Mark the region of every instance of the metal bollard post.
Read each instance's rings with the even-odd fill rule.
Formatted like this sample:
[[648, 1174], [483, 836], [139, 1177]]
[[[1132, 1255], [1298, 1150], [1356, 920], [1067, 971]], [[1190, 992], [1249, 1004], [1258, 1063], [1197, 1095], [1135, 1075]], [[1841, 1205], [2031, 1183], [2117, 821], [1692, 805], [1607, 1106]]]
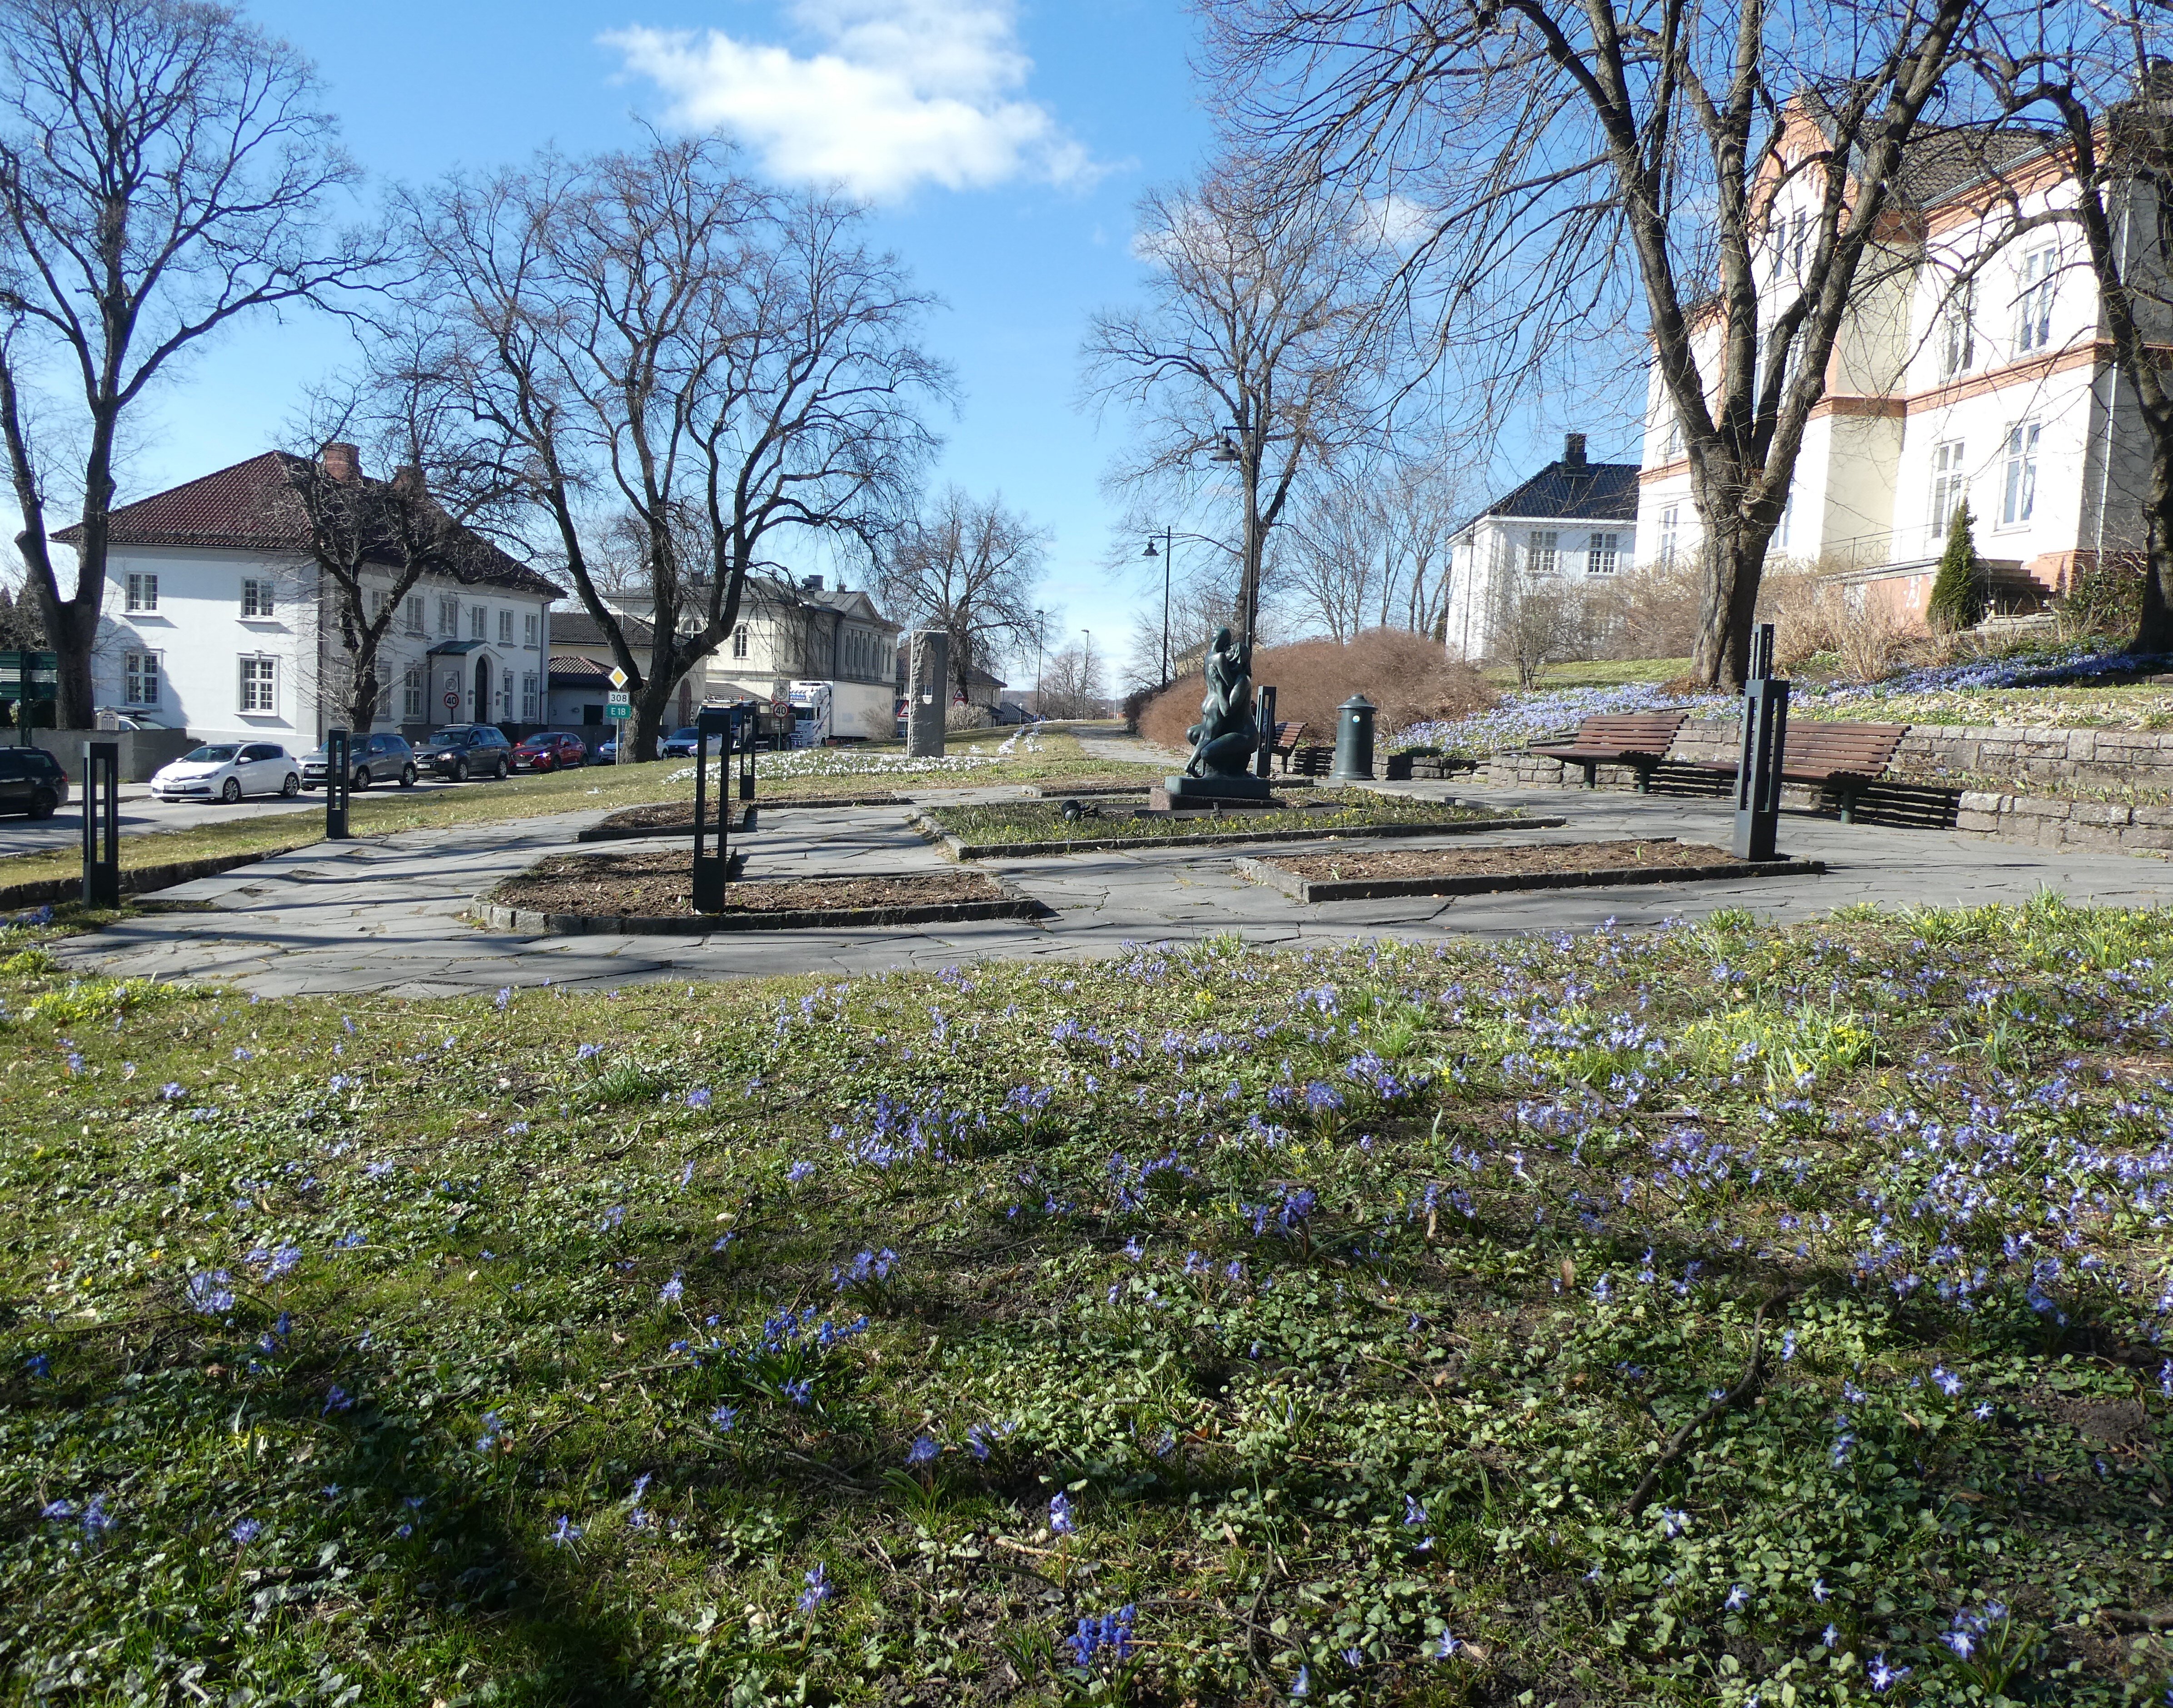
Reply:
[[1375, 706], [1361, 694], [1355, 694], [1339, 707], [1339, 722], [1334, 768], [1330, 780], [1372, 780]]
[[328, 730], [326, 739], [326, 837], [329, 839], [350, 839], [349, 810], [351, 798], [352, 769], [350, 731], [342, 726]]
[[[725, 910], [729, 874], [729, 829], [731, 811], [728, 792], [724, 785], [725, 762], [730, 750], [732, 718], [729, 709], [704, 709], [697, 715], [695, 820], [692, 876], [692, 905], [696, 913], [719, 913]], [[720, 760], [715, 854], [706, 854], [708, 798], [707, 775], [713, 738], [718, 738], [717, 753]]]
[[1270, 777], [1275, 741], [1275, 714], [1277, 690], [1273, 685], [1266, 685], [1258, 688], [1256, 700], [1256, 718], [1259, 736], [1255, 767], [1255, 775], [1264, 781]]
[[83, 903], [90, 908], [116, 908], [120, 901], [118, 854], [118, 744], [111, 742], [84, 743], [84, 795], [82, 806], [82, 832], [84, 865]]
[[1742, 744], [1737, 783], [1734, 850], [1739, 859], [1761, 860], [1775, 859], [1790, 682], [1772, 677], [1774, 625], [1762, 624], [1754, 633], [1750, 668], [1744, 689]]
[[736, 719], [737, 733], [736, 745], [739, 757], [739, 800], [744, 803], [752, 803], [755, 798], [758, 718], [753, 707], [739, 708]]

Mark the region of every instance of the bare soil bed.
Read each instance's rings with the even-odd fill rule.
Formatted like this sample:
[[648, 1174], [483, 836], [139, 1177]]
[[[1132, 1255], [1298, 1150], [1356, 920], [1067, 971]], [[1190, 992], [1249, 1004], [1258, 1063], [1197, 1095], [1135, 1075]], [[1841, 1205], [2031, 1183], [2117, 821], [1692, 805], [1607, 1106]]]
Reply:
[[1403, 849], [1270, 857], [1263, 861], [1308, 879], [1360, 880], [1558, 872], [1650, 866], [1696, 867], [1736, 863], [1734, 854], [1713, 845], [1666, 840], [1631, 839], [1626, 840], [1421, 849]]
[[[499, 906], [553, 915], [691, 915], [690, 859], [683, 852], [654, 852], [643, 854], [553, 856], [498, 886], [489, 899]], [[856, 878], [755, 878], [731, 883], [726, 890], [726, 913], [825, 913], [927, 907], [1003, 899], [1006, 892], [986, 873], [943, 869], [922, 874]]]

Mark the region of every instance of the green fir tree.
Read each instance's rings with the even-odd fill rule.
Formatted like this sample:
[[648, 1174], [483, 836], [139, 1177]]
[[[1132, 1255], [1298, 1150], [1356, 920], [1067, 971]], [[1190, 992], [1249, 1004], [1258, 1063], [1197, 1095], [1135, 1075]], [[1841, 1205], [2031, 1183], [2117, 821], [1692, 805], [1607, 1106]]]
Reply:
[[1927, 608], [1927, 616], [1933, 628], [1949, 633], [1974, 628], [1983, 619], [1987, 606], [1987, 594], [1982, 574], [1975, 552], [1971, 514], [1966, 503], [1956, 504], [1950, 519], [1947, 541]]

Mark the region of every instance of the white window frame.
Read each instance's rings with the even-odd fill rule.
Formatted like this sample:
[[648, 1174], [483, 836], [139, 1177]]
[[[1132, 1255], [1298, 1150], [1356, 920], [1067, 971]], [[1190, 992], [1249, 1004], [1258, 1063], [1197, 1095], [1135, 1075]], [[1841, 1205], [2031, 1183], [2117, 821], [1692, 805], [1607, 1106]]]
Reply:
[[532, 649], [538, 647], [540, 641], [540, 617], [538, 613], [531, 611], [524, 615], [524, 644], [526, 648]]
[[277, 616], [278, 599], [273, 584], [268, 578], [246, 577], [241, 582], [240, 613], [243, 620], [271, 620]]
[[2049, 246], [2027, 253], [2020, 263], [2017, 298], [2016, 353], [2029, 354], [2049, 348], [2058, 261], [2057, 249]]
[[1656, 561], [1663, 565], [1673, 565], [1680, 546], [1680, 506], [1669, 505], [1659, 509], [1658, 520], [1658, 550]]
[[158, 611], [159, 579], [158, 574], [148, 572], [129, 572], [125, 575], [124, 608], [129, 613], [150, 613]]
[[513, 644], [514, 612], [510, 608], [499, 608], [498, 643], [502, 646], [510, 647]]
[[123, 703], [132, 707], [155, 708], [160, 704], [163, 673], [162, 655], [156, 650], [127, 650], [123, 653]]
[[469, 607], [469, 638], [483, 642], [488, 639], [488, 606], [477, 603]]
[[420, 594], [410, 594], [405, 603], [405, 633], [409, 636], [420, 637], [425, 634], [424, 601]]
[[749, 656], [750, 641], [749, 626], [744, 622], [736, 625], [733, 633], [731, 645], [731, 656], [736, 660], [744, 660]]
[[1969, 477], [1965, 469], [1965, 444], [1964, 440], [1939, 441], [1933, 447], [1933, 476], [1928, 527], [1933, 537], [1943, 537], [1950, 525], [1955, 508], [1968, 501]]
[[411, 664], [404, 667], [402, 679], [403, 719], [409, 721], [419, 720], [423, 717], [425, 686], [420, 665]]
[[278, 661], [275, 656], [266, 655], [245, 655], [239, 659], [240, 710], [245, 715], [265, 715], [277, 713]]
[[1560, 531], [1530, 531], [1527, 541], [1527, 573], [1534, 575], [1554, 575], [1560, 567]]
[[2020, 527], [2028, 525], [2034, 517], [2035, 485], [2041, 435], [2041, 423], [2032, 420], [2011, 424], [2004, 438], [2001, 490], [2001, 526]]
[[1962, 281], [1946, 304], [1942, 320], [1938, 376], [1944, 381], [1967, 372], [1976, 363], [1974, 331], [1975, 280]]
[[539, 720], [538, 676], [536, 672], [531, 671], [521, 674], [521, 717], [523, 721], [532, 723]]
[[1619, 563], [1620, 534], [1614, 531], [1595, 532], [1588, 535], [1586, 558], [1586, 572], [1588, 576], [1612, 575], [1617, 572]]
[[459, 632], [460, 601], [456, 596], [440, 595], [438, 599], [437, 626], [438, 638], [445, 639], [457, 639]]

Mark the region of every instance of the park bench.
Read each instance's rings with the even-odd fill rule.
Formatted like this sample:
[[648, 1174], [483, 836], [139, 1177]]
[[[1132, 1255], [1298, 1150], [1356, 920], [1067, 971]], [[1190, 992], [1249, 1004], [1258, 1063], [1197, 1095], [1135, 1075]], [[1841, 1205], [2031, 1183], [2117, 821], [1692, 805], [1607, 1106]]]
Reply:
[[[1852, 822], [1861, 796], [1880, 782], [1910, 726], [1888, 724], [1804, 720], [1790, 723], [1786, 730], [1780, 764], [1782, 782], [1818, 787], [1835, 796], [1841, 822]], [[1735, 762], [1669, 762], [1669, 773], [1687, 772], [1718, 780], [1734, 781], [1740, 766]]]
[[1282, 720], [1275, 725], [1270, 744], [1271, 752], [1281, 760], [1282, 768], [1286, 774], [1290, 770], [1291, 760], [1308, 726], [1302, 720]]
[[1635, 770], [1636, 792], [1648, 792], [1653, 769], [1662, 762], [1679, 729], [1689, 716], [1688, 709], [1669, 709], [1647, 713], [1595, 715], [1584, 719], [1566, 745], [1535, 746], [1526, 750], [1534, 755], [1581, 766], [1587, 789], [1596, 787], [1596, 769], [1601, 764], [1625, 765]]

